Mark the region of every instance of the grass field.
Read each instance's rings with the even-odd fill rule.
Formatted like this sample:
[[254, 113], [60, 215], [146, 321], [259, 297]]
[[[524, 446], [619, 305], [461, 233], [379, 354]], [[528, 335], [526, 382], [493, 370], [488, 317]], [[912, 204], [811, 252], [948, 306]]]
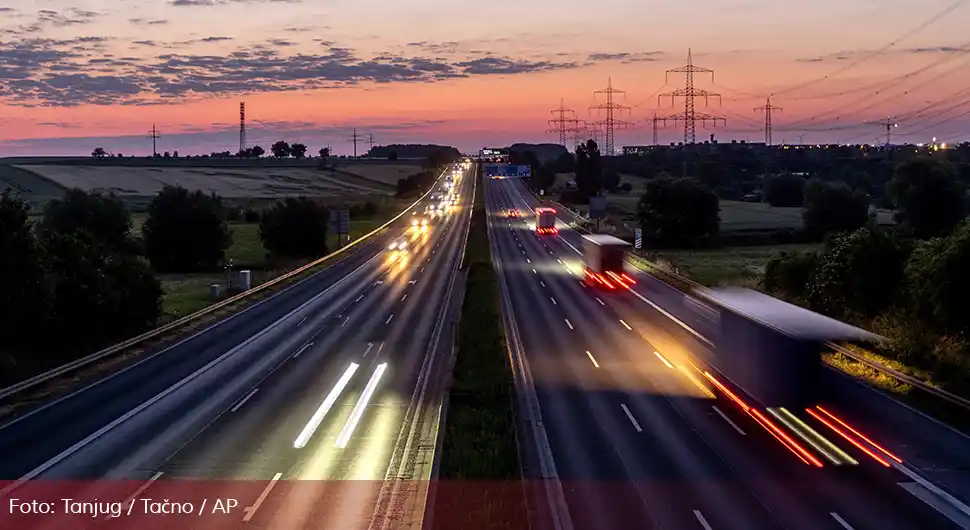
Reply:
[[787, 245], [739, 247], [723, 247], [714, 249], [690, 251], [686, 250], [671, 250], [642, 253], [644, 257], [651, 261], [657, 262], [672, 269], [676, 272], [706, 286], [727, 285], [753, 287], [761, 278], [765, 266], [772, 257], [783, 251], [793, 252], [821, 249], [821, 244], [789, 244]]

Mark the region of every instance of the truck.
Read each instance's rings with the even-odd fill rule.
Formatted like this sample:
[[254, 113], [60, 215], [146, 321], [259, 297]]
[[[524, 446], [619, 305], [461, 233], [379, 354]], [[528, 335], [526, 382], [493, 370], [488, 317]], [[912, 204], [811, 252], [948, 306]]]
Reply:
[[552, 208], [542, 207], [535, 209], [536, 215], [536, 234], [554, 234], [558, 233], [556, 226], [556, 210]]
[[628, 242], [610, 235], [600, 234], [583, 235], [583, 255], [586, 263], [585, 276], [585, 281], [588, 286], [600, 287], [612, 290], [622, 287], [629, 288], [635, 283], [634, 279], [626, 273], [624, 266], [626, 253], [626, 248], [630, 246]]

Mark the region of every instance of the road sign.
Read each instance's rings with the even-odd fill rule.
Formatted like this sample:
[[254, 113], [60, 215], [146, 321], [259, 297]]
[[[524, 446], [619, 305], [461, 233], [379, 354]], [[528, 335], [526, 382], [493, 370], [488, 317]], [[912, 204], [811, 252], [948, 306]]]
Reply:
[[641, 228], [637, 228], [636, 230], [635, 228], [635, 243], [634, 247], [637, 249], [641, 249], [642, 247], [642, 230]]
[[589, 208], [589, 218], [598, 220], [606, 218], [607, 198], [599, 196], [597, 197], [590, 197]]

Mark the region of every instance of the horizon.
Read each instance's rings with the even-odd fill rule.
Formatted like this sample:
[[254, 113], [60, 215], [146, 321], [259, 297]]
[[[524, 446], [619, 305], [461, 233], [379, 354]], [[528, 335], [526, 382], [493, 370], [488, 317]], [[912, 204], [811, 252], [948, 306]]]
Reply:
[[[714, 12], [696, 0], [668, 6], [625, 5], [618, 0], [600, 4], [600, 12], [578, 14], [583, 3], [538, 2], [525, 8], [502, 0], [485, 11], [428, 0], [381, 7], [377, 18], [372, 7], [336, 0], [326, 7], [296, 0], [180, 0], [127, 3], [138, 17], [108, 12], [103, 2], [50, 0], [42, 10], [23, 0], [13, 0], [1, 9], [7, 20], [0, 43], [3, 113], [0, 117], [0, 156], [88, 156], [96, 146], [127, 155], [151, 156], [151, 127], [159, 130], [158, 151], [178, 151], [183, 155], [238, 150], [240, 101], [246, 101], [247, 144], [267, 146], [278, 140], [308, 144], [310, 154], [329, 145], [335, 155], [352, 155], [351, 132], [358, 130], [358, 153], [367, 152], [371, 133], [376, 144], [450, 144], [467, 153], [492, 145], [559, 142], [548, 121], [561, 101], [581, 120], [598, 119], [588, 108], [605, 102], [593, 92], [611, 85], [626, 92], [624, 119], [637, 124], [632, 130], [616, 129], [616, 145], [650, 145], [657, 94], [684, 88], [683, 74], [672, 74], [665, 85], [665, 70], [685, 66], [690, 48], [695, 66], [714, 69], [714, 84], [708, 74], [696, 74], [695, 87], [722, 94], [722, 106], [697, 101], [699, 111], [727, 118], [727, 127], [697, 128], [697, 140], [763, 142], [764, 114], [756, 111], [772, 93], [771, 104], [784, 109], [773, 114], [773, 144], [885, 143], [887, 116], [893, 124], [891, 143], [927, 143], [934, 136], [951, 145], [968, 140], [969, 43], [961, 42], [968, 17], [965, 1], [840, 3], [827, 0], [800, 9], [760, 0], [724, 0]], [[683, 140], [683, 124], [671, 122], [657, 131], [660, 145]], [[658, 114], [682, 113], [683, 98], [664, 100]], [[206, 31], [218, 19], [221, 31]]]

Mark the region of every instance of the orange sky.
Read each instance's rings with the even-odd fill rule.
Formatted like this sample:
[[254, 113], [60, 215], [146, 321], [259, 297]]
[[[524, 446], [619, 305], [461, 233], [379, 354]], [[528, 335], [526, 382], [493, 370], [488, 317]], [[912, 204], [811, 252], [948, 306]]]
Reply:
[[[917, 142], [936, 135], [956, 142], [968, 124], [970, 50], [965, 32], [970, 11], [946, 1], [903, 2], [896, 0], [814, 1], [811, 9], [761, 0], [684, 1], [661, 6], [618, 0], [598, 2], [598, 11], [588, 15], [576, 0], [519, 2], [501, 0], [462, 7], [440, 0], [388, 3], [335, 0], [327, 3], [211, 0], [216, 6], [183, 5], [205, 0], [45, 2], [46, 12], [30, 0], [9, 2], [1, 51], [0, 154], [87, 154], [96, 146], [127, 154], [150, 154], [152, 124], [160, 131], [159, 149], [183, 152], [234, 150], [238, 147], [238, 103], [246, 100], [250, 144], [286, 139], [349, 154], [352, 128], [378, 142], [447, 143], [466, 150], [518, 141], [558, 141], [558, 135], [544, 132], [561, 98], [580, 121], [599, 119], [588, 107], [606, 102], [593, 91], [606, 88], [608, 78], [627, 94], [616, 101], [631, 107], [620, 114], [634, 127], [617, 131], [617, 145], [652, 143], [651, 116], [683, 112], [683, 98], [664, 100], [659, 110], [655, 93], [684, 88], [684, 76], [672, 73], [665, 86], [665, 70], [685, 65], [690, 46], [695, 64], [716, 70], [713, 84], [709, 74], [696, 74], [696, 86], [723, 95], [697, 110], [728, 118], [715, 129], [718, 140], [762, 141], [762, 114], [754, 109], [773, 93], [775, 142], [874, 141], [885, 131], [876, 123], [893, 115], [898, 139]], [[660, 129], [660, 142], [682, 140], [683, 128], [672, 122]]]

